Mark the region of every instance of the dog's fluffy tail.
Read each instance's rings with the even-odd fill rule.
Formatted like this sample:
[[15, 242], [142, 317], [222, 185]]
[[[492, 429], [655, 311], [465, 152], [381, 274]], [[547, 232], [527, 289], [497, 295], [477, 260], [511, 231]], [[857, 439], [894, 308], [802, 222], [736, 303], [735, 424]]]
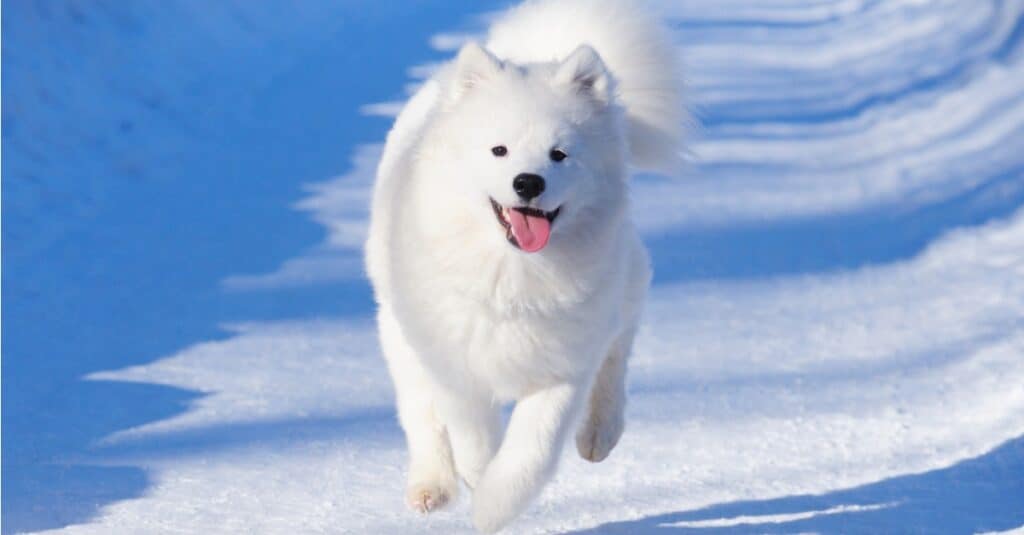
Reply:
[[672, 173], [676, 172], [682, 160], [682, 144], [688, 118], [682, 99], [682, 80], [677, 53], [669, 32], [657, 18], [630, 0], [531, 0], [504, 13], [492, 26], [486, 46], [500, 58], [522, 63], [563, 60], [581, 44], [588, 44], [598, 52], [616, 81], [618, 102], [625, 108], [631, 163], [638, 167]]

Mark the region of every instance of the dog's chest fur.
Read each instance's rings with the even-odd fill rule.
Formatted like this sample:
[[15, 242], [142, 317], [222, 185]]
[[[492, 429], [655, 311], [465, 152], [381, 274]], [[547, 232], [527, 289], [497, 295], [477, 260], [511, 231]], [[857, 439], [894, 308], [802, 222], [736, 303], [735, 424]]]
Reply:
[[396, 220], [398, 245], [392, 257], [393, 308], [409, 338], [422, 353], [424, 363], [438, 379], [453, 388], [481, 390], [503, 401], [517, 399], [532, 391], [561, 382], [577, 380], [594, 371], [627, 317], [634, 313], [629, 304], [641, 298], [628, 294], [639, 286], [630, 282], [637, 277], [628, 223], [620, 220], [584, 245], [586, 250], [554, 244], [541, 256], [528, 256], [501, 241], [496, 228], [463, 227], [450, 220], [428, 225], [410, 204], [406, 221]]

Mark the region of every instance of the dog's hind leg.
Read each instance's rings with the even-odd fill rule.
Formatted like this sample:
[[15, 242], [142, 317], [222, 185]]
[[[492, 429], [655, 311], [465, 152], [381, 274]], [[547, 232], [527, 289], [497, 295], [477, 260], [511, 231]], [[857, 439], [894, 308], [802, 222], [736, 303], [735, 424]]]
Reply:
[[618, 442], [624, 429], [624, 413], [626, 398], [625, 380], [627, 360], [632, 345], [634, 334], [632, 328], [615, 341], [604, 360], [591, 389], [588, 409], [576, 435], [577, 451], [582, 458], [592, 462], [599, 462], [605, 459]]
[[455, 498], [458, 491], [458, 484], [447, 432], [438, 413], [436, 393], [437, 389], [427, 374], [413, 349], [406, 341], [399, 326], [386, 307], [382, 306], [378, 315], [382, 348], [395, 386], [398, 417], [406, 436], [410, 459], [406, 500], [407, 506], [421, 513], [428, 513], [442, 508]]

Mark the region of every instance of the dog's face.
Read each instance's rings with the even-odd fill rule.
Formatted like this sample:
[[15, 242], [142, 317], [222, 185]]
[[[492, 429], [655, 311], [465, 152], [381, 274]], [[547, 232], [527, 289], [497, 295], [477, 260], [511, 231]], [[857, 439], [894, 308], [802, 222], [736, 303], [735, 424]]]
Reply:
[[538, 252], [573, 228], [572, 222], [594, 211], [612, 195], [621, 195], [625, 152], [618, 111], [612, 101], [612, 81], [596, 51], [584, 45], [560, 63], [519, 66], [501, 62], [474, 43], [461, 50], [445, 94], [436, 156], [444, 162], [444, 176], [435, 177], [454, 199], [466, 204], [451, 209], [465, 210], [478, 220], [473, 224], [490, 225], [496, 238], [526, 252]]

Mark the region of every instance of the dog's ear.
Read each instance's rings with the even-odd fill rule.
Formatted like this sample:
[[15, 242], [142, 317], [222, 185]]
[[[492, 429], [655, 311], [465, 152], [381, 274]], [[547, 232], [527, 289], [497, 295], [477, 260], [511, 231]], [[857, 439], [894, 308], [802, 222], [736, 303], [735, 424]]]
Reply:
[[500, 73], [503, 68], [502, 62], [476, 42], [470, 42], [463, 46], [456, 58], [453, 77], [449, 92], [450, 100], [455, 101], [487, 79]]
[[611, 102], [614, 88], [613, 80], [604, 63], [595, 49], [585, 44], [579, 46], [557, 66], [553, 79], [554, 84], [568, 88], [572, 91], [589, 97], [601, 104], [607, 105]]

